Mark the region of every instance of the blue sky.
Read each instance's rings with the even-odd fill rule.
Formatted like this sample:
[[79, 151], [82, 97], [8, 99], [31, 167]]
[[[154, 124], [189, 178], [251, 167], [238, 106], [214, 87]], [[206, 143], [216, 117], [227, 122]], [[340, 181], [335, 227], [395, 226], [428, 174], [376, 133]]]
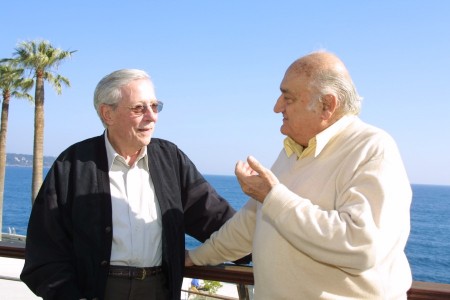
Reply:
[[[137, 68], [146, 70], [153, 78], [157, 95], [165, 104], [156, 127], [155, 136], [173, 141], [192, 159], [202, 173], [232, 175], [236, 161], [245, 159], [251, 153], [269, 168], [281, 150], [283, 137], [280, 133], [281, 117], [272, 110], [279, 93], [279, 85], [286, 69], [294, 60], [314, 50], [325, 49], [335, 53], [346, 63], [360, 94], [364, 97], [361, 119], [389, 132], [397, 141], [412, 183], [450, 185], [450, 97], [448, 88], [450, 84], [450, 1], [443, 0], [359, 1], [149, 1], [51, 1], [8, 1], [2, 4], [0, 15], [0, 58], [11, 57], [18, 41], [44, 39], [65, 50], [77, 50], [72, 59], [63, 63], [57, 71], [70, 79], [72, 86], [58, 96], [48, 84], [45, 90], [45, 128], [44, 151], [46, 155], [56, 156], [72, 143], [102, 133], [103, 128], [93, 108], [92, 97], [96, 84], [105, 75], [119, 68]], [[10, 108], [7, 147], [9, 153], [32, 154], [34, 109], [26, 100], [13, 99]]]

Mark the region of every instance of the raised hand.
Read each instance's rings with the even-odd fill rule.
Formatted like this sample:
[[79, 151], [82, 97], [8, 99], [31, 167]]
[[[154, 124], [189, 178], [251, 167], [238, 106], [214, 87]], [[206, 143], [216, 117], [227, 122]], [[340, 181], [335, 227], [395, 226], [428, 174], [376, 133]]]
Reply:
[[268, 169], [264, 167], [261, 163], [251, 156], [247, 157], [247, 162], [238, 161], [235, 168], [235, 173], [242, 190], [246, 194], [259, 202], [263, 203], [265, 198], [272, 188], [274, 186], [280, 182], [275, 175]]

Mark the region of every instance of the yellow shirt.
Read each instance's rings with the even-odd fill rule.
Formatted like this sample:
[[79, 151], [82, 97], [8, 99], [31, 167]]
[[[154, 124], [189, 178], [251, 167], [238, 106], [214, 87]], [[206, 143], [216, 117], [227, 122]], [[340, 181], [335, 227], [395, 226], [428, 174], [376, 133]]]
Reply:
[[315, 137], [310, 140], [306, 149], [302, 146], [296, 143], [292, 138], [288, 137], [287, 136], [284, 140], [284, 149], [286, 153], [287, 157], [289, 157], [293, 154], [295, 153], [298, 159], [305, 157], [309, 155], [315, 151], [316, 147], [316, 139]]

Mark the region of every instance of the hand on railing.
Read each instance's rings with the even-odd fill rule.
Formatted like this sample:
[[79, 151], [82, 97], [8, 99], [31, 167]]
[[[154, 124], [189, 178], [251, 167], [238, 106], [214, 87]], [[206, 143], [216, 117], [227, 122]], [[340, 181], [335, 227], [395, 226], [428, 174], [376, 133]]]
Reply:
[[186, 267], [193, 266], [194, 264], [191, 259], [189, 255], [189, 251], [185, 249], [185, 265]]

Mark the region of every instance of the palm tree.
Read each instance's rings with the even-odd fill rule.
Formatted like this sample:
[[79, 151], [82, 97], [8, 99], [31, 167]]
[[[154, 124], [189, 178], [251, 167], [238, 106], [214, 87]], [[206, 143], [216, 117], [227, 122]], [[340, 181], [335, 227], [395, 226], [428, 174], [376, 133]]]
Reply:
[[2, 90], [3, 101], [2, 104], [0, 132], [0, 240], [1, 242], [3, 205], [4, 191], [4, 186], [6, 167], [6, 143], [9, 107], [10, 100], [12, 97], [17, 98], [26, 98], [31, 101], [33, 99], [31, 95], [26, 92], [31, 89], [34, 83], [32, 79], [22, 77], [24, 69], [19, 69], [7, 64], [0, 64], [0, 90]]
[[36, 81], [35, 94], [35, 109], [34, 132], [33, 159], [32, 188], [32, 202], [33, 204], [43, 180], [43, 155], [44, 127], [44, 80], [52, 85], [59, 96], [62, 92], [62, 83], [66, 86], [70, 87], [69, 79], [56, 73], [60, 63], [64, 60], [70, 58], [75, 51], [64, 51], [51, 45], [49, 41], [43, 40], [36, 40], [34, 41], [24, 41], [19, 43], [13, 54], [12, 63], [30, 70]]

